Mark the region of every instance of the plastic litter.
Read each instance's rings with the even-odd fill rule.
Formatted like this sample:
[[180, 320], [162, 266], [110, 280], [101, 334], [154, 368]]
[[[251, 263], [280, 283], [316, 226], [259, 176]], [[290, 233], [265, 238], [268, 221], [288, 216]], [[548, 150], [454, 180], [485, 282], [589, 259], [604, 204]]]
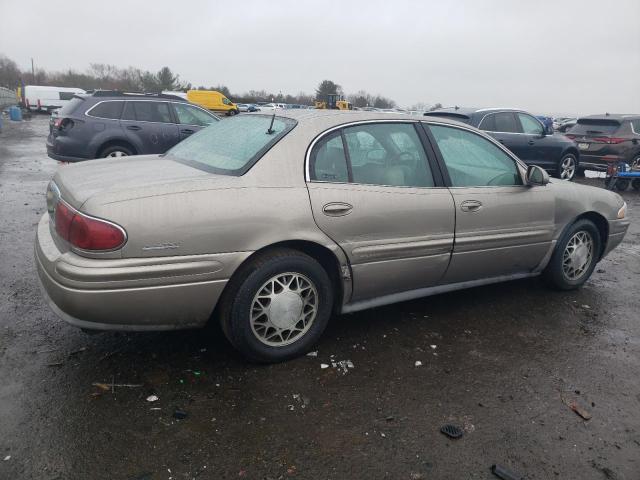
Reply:
[[455, 425], [451, 424], [446, 424], [441, 427], [440, 432], [451, 438], [456, 439], [462, 437], [463, 433], [463, 430], [459, 427]]
[[149, 402], [155, 402], [159, 400], [159, 397], [155, 395], [151, 395], [146, 398], [146, 400]]
[[508, 469], [500, 465], [495, 464], [491, 466], [491, 472], [496, 476], [504, 480], [522, 480], [523, 476], [511, 471]]
[[313, 352], [308, 352], [306, 355], [306, 356], [311, 357], [317, 357], [318, 355], [318, 351], [311, 351]]
[[582, 418], [587, 421], [591, 419], [592, 417], [591, 413], [587, 411], [587, 410], [575, 401], [573, 401], [568, 404], [569, 408]]
[[322, 363], [320, 366], [321, 369], [324, 369], [329, 368], [330, 365]]
[[433, 349], [436, 349], [437, 347], [437, 345], [431, 345], [429, 346]]
[[4, 457], [3, 461], [9, 461], [11, 459], [11, 455], [8, 455]]
[[423, 365], [423, 363], [422, 362], [418, 360], [419, 361], [415, 361], [415, 367], [419, 367]]

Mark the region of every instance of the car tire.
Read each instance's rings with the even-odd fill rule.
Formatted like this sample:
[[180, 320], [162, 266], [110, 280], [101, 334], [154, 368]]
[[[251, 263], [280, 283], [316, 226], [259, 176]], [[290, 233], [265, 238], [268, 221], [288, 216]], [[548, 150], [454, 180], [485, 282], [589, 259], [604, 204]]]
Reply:
[[582, 219], [577, 221], [568, 228], [557, 243], [551, 258], [543, 273], [543, 278], [553, 288], [561, 290], [572, 290], [581, 287], [590, 277], [599, 259], [601, 244], [600, 234], [594, 223], [586, 219]]
[[631, 170], [640, 170], [640, 155], [634, 157], [630, 165]]
[[238, 110], [233, 109], [229, 111], [229, 116], [234, 116], [239, 113]]
[[102, 150], [99, 156], [101, 158], [114, 158], [126, 156], [130, 156], [134, 154], [130, 148], [122, 145], [112, 145]]
[[255, 258], [241, 268], [226, 287], [219, 312], [222, 329], [231, 344], [249, 360], [262, 363], [270, 363], [284, 361], [304, 354], [317, 342], [327, 325], [333, 308], [333, 290], [329, 276], [323, 267], [313, 258], [301, 252], [287, 249], [279, 249], [270, 251]]
[[640, 191], [640, 179], [633, 179], [631, 183], [632, 188], [637, 191]]
[[575, 177], [578, 166], [577, 157], [573, 154], [565, 154], [559, 161], [556, 168], [555, 177], [563, 180], [570, 181]]
[[628, 179], [621, 178], [617, 178], [615, 182], [615, 189], [622, 192], [627, 190], [629, 186], [630, 182]]

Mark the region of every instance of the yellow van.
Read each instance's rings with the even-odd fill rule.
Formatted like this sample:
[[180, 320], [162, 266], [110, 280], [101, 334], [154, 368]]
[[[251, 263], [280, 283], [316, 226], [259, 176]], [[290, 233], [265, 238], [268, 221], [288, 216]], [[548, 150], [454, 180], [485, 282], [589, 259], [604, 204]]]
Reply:
[[232, 102], [224, 95], [220, 92], [207, 90], [189, 90], [187, 93], [187, 100], [204, 108], [215, 112], [231, 116], [236, 115], [239, 111], [237, 105]]

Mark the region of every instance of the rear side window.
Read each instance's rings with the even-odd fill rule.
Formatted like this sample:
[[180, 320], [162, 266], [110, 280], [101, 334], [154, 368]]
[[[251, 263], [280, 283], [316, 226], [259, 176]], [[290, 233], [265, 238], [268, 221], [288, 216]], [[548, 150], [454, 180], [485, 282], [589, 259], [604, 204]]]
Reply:
[[73, 97], [70, 101], [59, 110], [59, 116], [66, 116], [72, 114], [80, 105], [84, 103], [84, 99], [77, 97]]
[[504, 186], [523, 185], [516, 162], [498, 147], [488, 140], [472, 132], [452, 127], [430, 125], [429, 128], [432, 132], [447, 168], [453, 187], [498, 186]]
[[272, 116], [264, 115], [240, 115], [226, 120], [212, 123], [209, 127], [201, 130], [179, 143], [167, 152], [168, 157], [179, 162], [213, 173], [231, 175], [242, 175], [296, 125], [295, 121], [287, 118], [277, 117], [272, 121]]
[[570, 131], [572, 134], [585, 135], [610, 135], [615, 133], [620, 126], [620, 122], [615, 120], [601, 119], [579, 119], [577, 123]]
[[162, 123], [172, 123], [172, 119], [168, 103], [164, 102], [148, 101], [127, 101], [122, 118], [124, 120], [132, 120]]
[[632, 120], [630, 123], [634, 134], [640, 134], [640, 119], [636, 120]]
[[494, 132], [515, 133], [520, 133], [521, 131], [516, 118], [515, 114], [511, 112], [502, 112], [494, 114], [495, 128]]
[[120, 119], [122, 112], [124, 102], [120, 101], [106, 101], [96, 104], [88, 113], [88, 115], [95, 117], [107, 119]]
[[317, 181], [347, 183], [349, 179], [348, 176], [348, 168], [341, 133], [337, 131], [323, 138], [316, 145], [311, 153], [309, 166], [310, 178]]

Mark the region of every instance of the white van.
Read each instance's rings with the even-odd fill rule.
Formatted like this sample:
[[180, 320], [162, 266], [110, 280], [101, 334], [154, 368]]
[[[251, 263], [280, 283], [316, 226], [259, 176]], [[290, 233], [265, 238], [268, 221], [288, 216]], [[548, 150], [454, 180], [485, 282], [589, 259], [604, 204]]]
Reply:
[[25, 107], [33, 111], [51, 111], [63, 107], [77, 94], [83, 94], [87, 91], [77, 88], [47, 86], [34, 86], [28, 85], [24, 87], [24, 93], [23, 98]]

